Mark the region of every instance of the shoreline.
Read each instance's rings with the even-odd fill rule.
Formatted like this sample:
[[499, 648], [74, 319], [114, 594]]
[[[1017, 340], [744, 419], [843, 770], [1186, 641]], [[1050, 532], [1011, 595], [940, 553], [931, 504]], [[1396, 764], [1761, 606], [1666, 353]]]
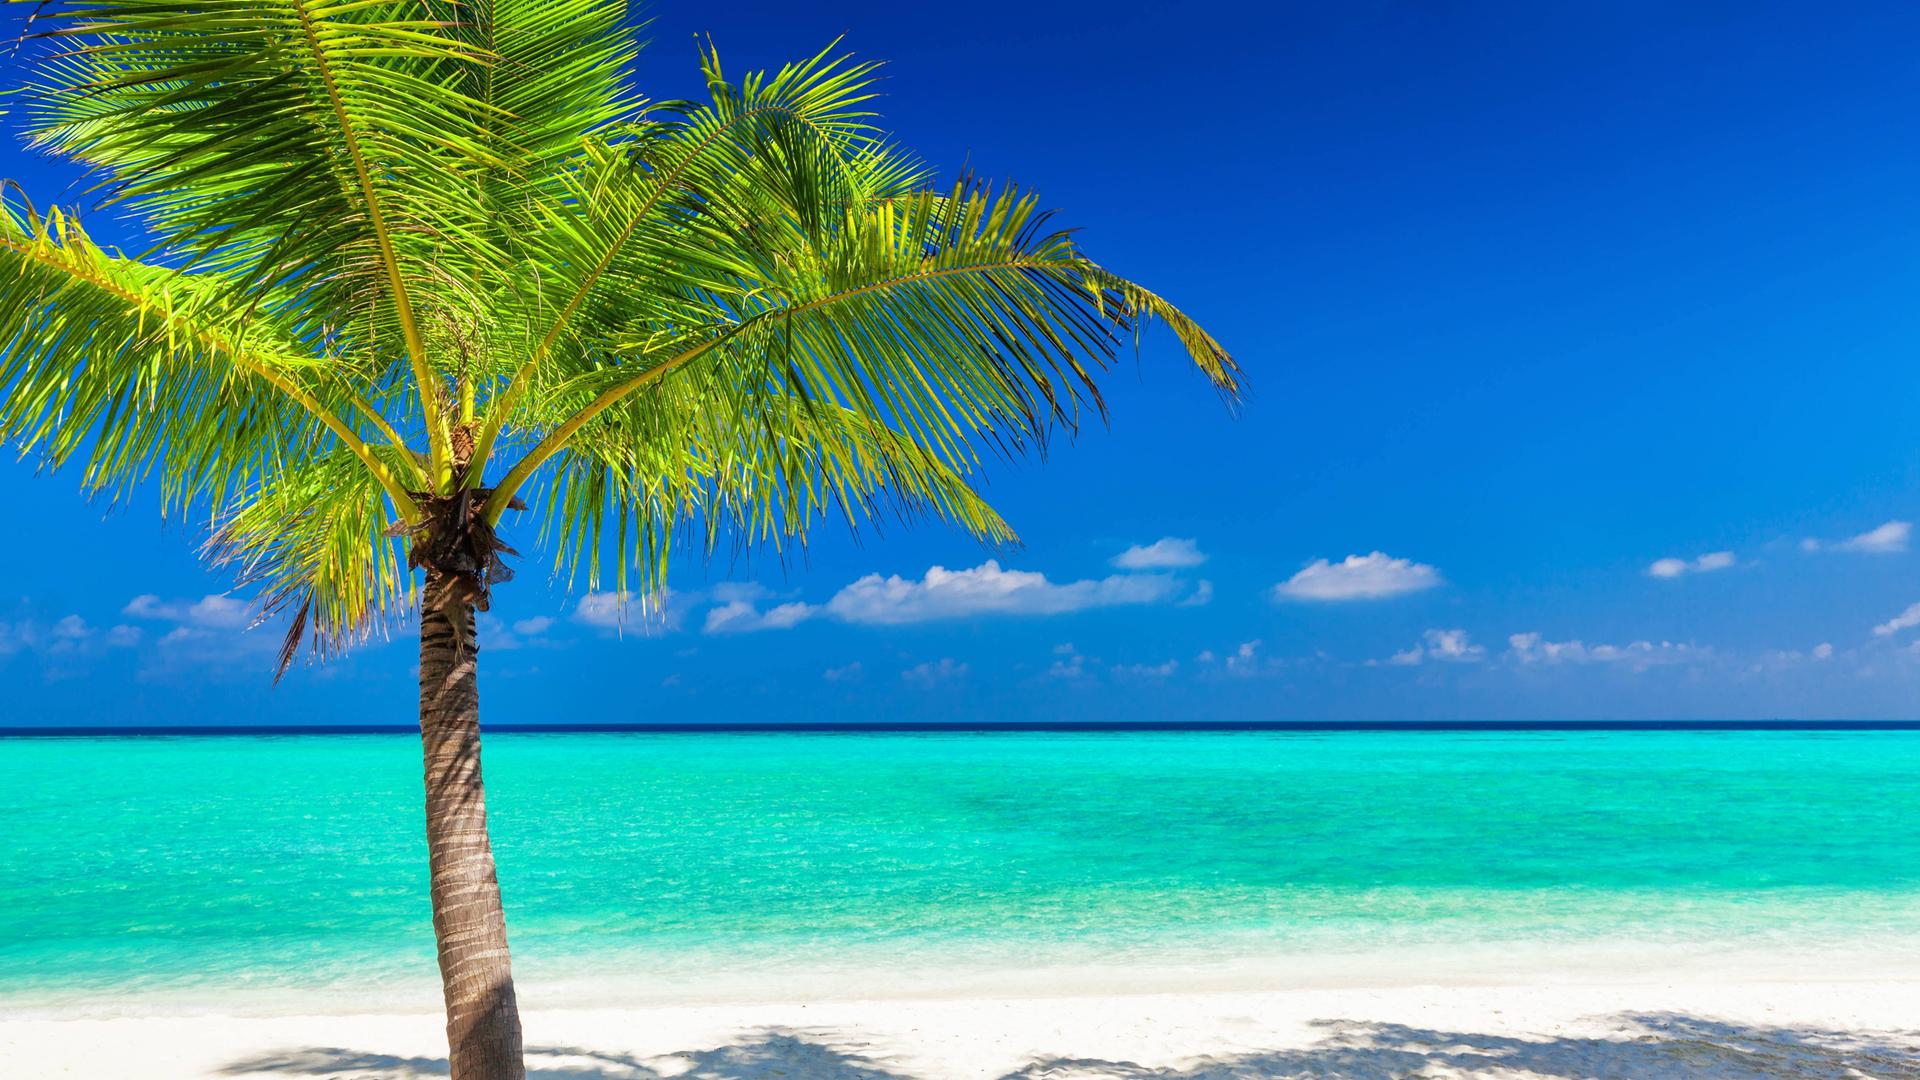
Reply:
[[[590, 1078], [724, 1077], [728, 1080], [991, 1080], [995, 1078], [1339, 1076], [1818, 1076], [1920, 1077], [1920, 975], [1908, 980], [1750, 982], [1647, 980], [1636, 983], [1260, 990], [673, 1005], [620, 1008], [545, 1008], [535, 992], [522, 999], [530, 1063], [535, 1075]], [[20, 1076], [176, 1078], [302, 1076], [395, 1080], [444, 1074], [445, 1047], [437, 1011], [347, 1014], [157, 1016], [81, 1019], [0, 1017], [0, 1057]]]
[[[556, 972], [523, 962], [516, 974], [522, 1006], [564, 1013], [607, 1008], [641, 1011], [680, 1007], [754, 1007], [792, 1004], [935, 1003], [959, 1000], [1024, 1000], [1432, 990], [1461, 991], [1572, 987], [1599, 989], [1675, 983], [1704, 987], [1920, 984], [1920, 940], [1902, 937], [1812, 946], [1761, 948], [1752, 942], [1513, 941], [1241, 954], [1166, 954], [1101, 962], [989, 960], [958, 961], [930, 953], [863, 950], [828, 964], [771, 963], [755, 965], [690, 962], [689, 958], [627, 950], [600, 956], [594, 968]], [[0, 1023], [18, 1020], [329, 1016], [346, 1018], [423, 1011], [439, 1001], [440, 986], [430, 966], [416, 975], [355, 986], [218, 983], [117, 988], [44, 986], [0, 991]]]

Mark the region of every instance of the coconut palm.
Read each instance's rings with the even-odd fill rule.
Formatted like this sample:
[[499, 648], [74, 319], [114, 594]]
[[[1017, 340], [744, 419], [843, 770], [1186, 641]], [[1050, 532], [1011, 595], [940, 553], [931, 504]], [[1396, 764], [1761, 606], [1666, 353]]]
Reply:
[[96, 203], [130, 209], [152, 246], [135, 256], [94, 242], [71, 211], [39, 210], [9, 184], [0, 206], [0, 434], [49, 467], [75, 466], [92, 494], [152, 485], [166, 512], [210, 515], [209, 553], [289, 627], [279, 662], [334, 652], [416, 611], [432, 906], [455, 1078], [522, 1076], [520, 1031], [480, 773], [475, 613], [508, 575], [502, 520], [531, 502], [562, 581], [647, 597], [662, 584], [674, 541], [792, 546], [821, 518], [934, 515], [995, 544], [1014, 534], [970, 486], [984, 456], [1021, 453], [1102, 406], [1092, 378], [1147, 320], [1167, 324], [1204, 377], [1230, 398], [1238, 390], [1235, 363], [1205, 331], [1158, 296], [1092, 262], [1023, 189], [935, 178], [877, 129], [867, 108], [874, 66], [823, 53], [775, 72], [729, 80], [710, 46], [701, 55], [710, 101], [653, 105], [629, 86], [636, 30], [620, 0], [104, 0], [40, 12], [31, 29], [18, 115], [34, 145], [88, 167]]

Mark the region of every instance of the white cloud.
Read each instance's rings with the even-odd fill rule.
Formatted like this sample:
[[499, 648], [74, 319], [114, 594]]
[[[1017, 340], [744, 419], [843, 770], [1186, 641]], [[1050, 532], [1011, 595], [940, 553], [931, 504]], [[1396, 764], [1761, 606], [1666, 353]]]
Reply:
[[920, 580], [870, 574], [844, 587], [824, 607], [835, 618], [857, 623], [889, 625], [989, 614], [1045, 615], [1109, 606], [1154, 603], [1169, 599], [1180, 587], [1176, 579], [1159, 574], [1121, 574], [1095, 580], [1054, 583], [1038, 572], [1005, 570], [993, 559], [980, 566], [955, 572], [935, 565]]
[[1062, 643], [1054, 647], [1052, 651], [1056, 658], [1046, 673], [1048, 678], [1077, 679], [1084, 677], [1086, 673], [1086, 657], [1080, 654], [1071, 643]]
[[665, 587], [653, 595], [590, 592], [582, 597], [576, 606], [573, 618], [576, 622], [605, 631], [626, 632], [630, 629], [648, 637], [681, 629], [688, 608], [698, 597]]
[[246, 603], [229, 596], [210, 594], [190, 604], [183, 601], [164, 602], [154, 594], [142, 594], [132, 599], [122, 610], [122, 614], [136, 618], [171, 622], [204, 629], [238, 629], [247, 627], [251, 620]]
[[1428, 629], [1424, 635], [1428, 656], [1434, 659], [1450, 661], [1474, 661], [1484, 658], [1485, 648], [1471, 642], [1467, 633], [1461, 629]]
[[1670, 557], [1655, 560], [1648, 568], [1647, 573], [1655, 578], [1676, 578], [1688, 573], [1703, 573], [1729, 568], [1735, 565], [1737, 560], [1731, 551], [1720, 551], [1701, 555], [1692, 560]]
[[702, 632], [710, 634], [751, 632], [774, 629], [788, 629], [814, 616], [820, 609], [814, 605], [798, 602], [781, 603], [762, 612], [751, 599], [735, 599], [707, 610]]
[[1832, 660], [1836, 652], [1830, 643], [1820, 643], [1807, 651], [1774, 649], [1763, 652], [1746, 668], [1749, 672], [1758, 674], [1787, 671], [1803, 667], [1809, 663], [1822, 663]]
[[1379, 599], [1427, 589], [1441, 584], [1441, 576], [1434, 567], [1374, 551], [1366, 556], [1351, 555], [1337, 564], [1323, 558], [1309, 564], [1286, 581], [1273, 587], [1274, 598], [1316, 601], [1335, 601]]
[[1585, 658], [1585, 647], [1581, 642], [1553, 643], [1544, 641], [1542, 635], [1536, 631], [1510, 635], [1508, 640], [1512, 654], [1523, 663], [1542, 662], [1554, 663], [1566, 659]]
[[1477, 662], [1485, 659], [1485, 648], [1472, 642], [1466, 630], [1457, 629], [1429, 629], [1423, 633], [1423, 642], [1390, 657], [1385, 663], [1400, 666], [1416, 665], [1425, 660], [1448, 662]]
[[1238, 674], [1251, 674], [1258, 666], [1258, 653], [1262, 643], [1258, 638], [1240, 644], [1232, 655], [1228, 656], [1225, 663], [1229, 671]]
[[603, 630], [617, 630], [626, 612], [626, 600], [616, 592], [588, 592], [574, 608], [574, 619], [589, 626], [598, 626]]
[[1214, 587], [1210, 580], [1203, 579], [1197, 582], [1193, 590], [1186, 598], [1179, 602], [1180, 607], [1194, 607], [1207, 605], [1213, 599]]
[[535, 616], [516, 621], [512, 624], [512, 628], [516, 633], [530, 637], [545, 634], [554, 624], [555, 620], [547, 616]]
[[1873, 554], [1898, 554], [1908, 550], [1912, 526], [1909, 522], [1896, 520], [1883, 524], [1873, 529], [1845, 540], [1835, 545], [1839, 550]]
[[1114, 666], [1111, 670], [1115, 673], [1124, 677], [1154, 679], [1162, 679], [1170, 677], [1176, 673], [1180, 663], [1172, 658], [1156, 665], [1138, 664]]
[[50, 629], [50, 635], [43, 648], [50, 655], [69, 656], [87, 648], [89, 639], [93, 637], [93, 630], [82, 617], [76, 614], [69, 614], [56, 621]]
[[475, 619], [476, 633], [481, 644], [482, 651], [511, 651], [523, 648], [524, 644], [516, 635], [506, 622], [488, 612], [478, 612]]
[[1164, 537], [1148, 545], [1134, 545], [1114, 557], [1110, 562], [1115, 567], [1128, 570], [1172, 569], [1196, 567], [1207, 561], [1207, 556], [1198, 549], [1196, 541], [1191, 538]]
[[1624, 645], [1599, 644], [1590, 646], [1577, 639], [1561, 642], [1547, 641], [1539, 632], [1513, 634], [1509, 638], [1511, 654], [1521, 664], [1618, 664], [1636, 671], [1656, 666], [1686, 662], [1705, 658], [1710, 651], [1684, 643], [1637, 641]]
[[[859, 624], [894, 625], [990, 614], [1046, 615], [1110, 606], [1172, 601], [1186, 587], [1184, 582], [1169, 575], [1150, 573], [1115, 574], [1104, 578], [1055, 583], [1039, 572], [1006, 569], [993, 559], [971, 569], [953, 570], [933, 565], [920, 580], [871, 573], [843, 587], [823, 606], [796, 600], [763, 607], [770, 594], [766, 588], [754, 582], [721, 583], [708, 594], [716, 603], [705, 612], [701, 630], [709, 635], [787, 629], [823, 615]], [[622, 598], [612, 593], [590, 593], [579, 601], [573, 619], [604, 630], [620, 629], [625, 621]], [[687, 611], [701, 596], [665, 590], [649, 607], [652, 624], [640, 627], [648, 633], [679, 629]], [[1190, 606], [1209, 602], [1213, 589], [1210, 582], [1201, 581], [1179, 603]]]
[[[134, 597], [122, 608], [122, 614], [134, 619], [171, 623], [171, 627], [155, 640], [155, 652], [150, 655], [143, 676], [163, 675], [186, 669], [224, 668], [234, 670], [255, 662], [280, 647], [282, 636], [276, 632], [252, 632], [256, 621], [246, 602], [227, 595], [207, 595], [195, 601], [165, 601], [151, 593]], [[125, 626], [110, 633], [109, 644], [123, 647], [136, 643], [142, 635], [138, 627]]]
[[1905, 629], [1920, 626], [1920, 603], [1911, 604], [1901, 613], [1888, 621], [1873, 628], [1873, 633], [1878, 636], [1889, 636]]
[[[169, 615], [177, 621], [157, 639], [141, 676], [162, 677], [190, 670], [197, 672], [212, 668], [231, 673], [255, 670], [251, 665], [269, 665], [268, 657], [280, 648], [284, 637], [278, 630], [255, 630], [246, 609], [239, 602], [225, 597], [209, 597], [190, 605], [143, 605], [137, 612], [130, 604], [129, 612], [137, 617], [164, 618]], [[301, 659], [310, 659], [312, 655], [303, 648]]]
[[966, 675], [970, 670], [970, 665], [963, 662], [957, 662], [950, 658], [943, 658], [936, 662], [923, 662], [902, 671], [901, 677], [904, 681], [929, 686], [957, 679]]
[[1220, 656], [1210, 649], [1201, 651], [1195, 658], [1198, 663], [1209, 668], [1219, 665], [1217, 670], [1233, 676], [1249, 676], [1259, 673], [1264, 666], [1259, 654], [1263, 643], [1259, 638], [1240, 643], [1234, 650]]
[[1911, 522], [1892, 520], [1865, 532], [1843, 540], [1830, 542], [1808, 537], [1800, 542], [1801, 550], [1811, 552], [1827, 549], [1856, 553], [1875, 554], [1898, 554], [1908, 551], [1912, 529]]
[[816, 606], [798, 602], [782, 603], [762, 611], [758, 602], [769, 594], [765, 587], [753, 582], [724, 583], [713, 588], [713, 597], [721, 603], [708, 610], [703, 625], [703, 633], [740, 633], [774, 629], [788, 629], [818, 614], [820, 609]]
[[769, 628], [787, 628], [813, 615], [818, 609], [811, 605], [800, 603], [785, 603], [772, 607], [761, 616], [762, 626]]
[[177, 608], [162, 604], [158, 596], [153, 594], [141, 594], [129, 601], [122, 609], [122, 614], [138, 618], [161, 619], [172, 617]]
[[828, 682], [848, 682], [857, 680], [863, 676], [863, 666], [861, 662], [855, 661], [843, 666], [829, 668], [822, 672], [823, 679]]
[[192, 605], [188, 610], [189, 621], [198, 626], [233, 629], [246, 627], [250, 621], [247, 605], [238, 599], [220, 595], [207, 595]]
[[625, 602], [621, 594], [590, 592], [581, 598], [576, 607], [575, 620], [602, 629], [617, 629], [623, 621]]
[[551, 646], [555, 644], [546, 634], [557, 622], [549, 616], [535, 616], [517, 620], [510, 624], [488, 612], [479, 612], [476, 617], [476, 629], [484, 648], [496, 651], [511, 651], [530, 646]]

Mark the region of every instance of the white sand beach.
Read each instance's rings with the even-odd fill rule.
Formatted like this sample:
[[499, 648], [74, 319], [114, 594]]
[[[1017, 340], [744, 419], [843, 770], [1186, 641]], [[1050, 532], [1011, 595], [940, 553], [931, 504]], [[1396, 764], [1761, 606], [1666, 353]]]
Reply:
[[[532, 999], [524, 1005], [530, 1076], [547, 1080], [760, 1080], [1062, 1080], [1101, 1077], [1189, 1080], [1264, 1077], [1552, 1077], [1920, 1077], [1920, 981], [1684, 982], [1396, 987], [888, 1000], [548, 1010]], [[253, 1078], [328, 1077], [385, 1080], [446, 1075], [445, 1051], [438, 1014], [223, 1015], [212, 1011], [168, 1015], [0, 1019], [0, 1061], [8, 1078]]]

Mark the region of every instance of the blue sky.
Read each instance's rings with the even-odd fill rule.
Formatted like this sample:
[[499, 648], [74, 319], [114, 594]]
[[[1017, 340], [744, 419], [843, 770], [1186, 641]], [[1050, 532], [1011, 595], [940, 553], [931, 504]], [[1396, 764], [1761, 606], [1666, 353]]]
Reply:
[[[881, 3], [659, 5], [638, 76], [654, 98], [700, 93], [692, 35], [708, 30], [733, 70], [807, 55], [835, 36], [887, 66], [885, 123], [933, 163], [1034, 184], [1095, 257], [1181, 303], [1233, 350], [1252, 378], [1251, 399], [1232, 417], [1159, 335], [1106, 381], [1114, 422], [993, 473], [986, 490], [1026, 542], [998, 553], [928, 524], [854, 538], [829, 524], [801, 556], [681, 562], [664, 620], [612, 627], [608, 602], [550, 583], [529, 523], [510, 534], [526, 555], [484, 631], [483, 696], [491, 721], [1912, 717], [1920, 712], [1920, 564], [1905, 523], [1918, 520], [1920, 161], [1912, 131], [1920, 79], [1910, 55], [1920, 11], [1897, 5], [1432, 5], [1241, 5], [1200, 1], [1169, 8], [1141, 3], [1026, 5], [1018, 21]], [[12, 528], [0, 532], [0, 665], [11, 723], [408, 722], [414, 713], [413, 648], [405, 633], [269, 687], [275, 627], [245, 632], [245, 600], [197, 563], [198, 525], [158, 523], [150, 500], [110, 510], [77, 497], [78, 480], [7, 460], [0, 478]], [[77, 197], [71, 177], [6, 141], [0, 168], [42, 200]]]

